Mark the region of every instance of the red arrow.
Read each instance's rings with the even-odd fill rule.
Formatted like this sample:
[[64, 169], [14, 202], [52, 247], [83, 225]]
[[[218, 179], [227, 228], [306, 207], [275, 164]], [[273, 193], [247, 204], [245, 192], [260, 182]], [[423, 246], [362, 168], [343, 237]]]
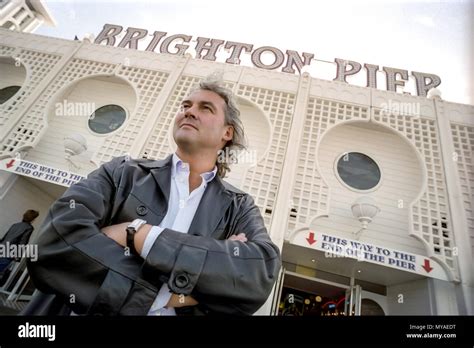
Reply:
[[8, 168], [12, 167], [15, 160], [13, 159], [8, 163], [6, 165], [7, 169]]
[[317, 241], [314, 238], [314, 232], [309, 232], [309, 238], [306, 238], [306, 239], [310, 245], [311, 245]]
[[430, 261], [428, 259], [424, 259], [424, 265], [421, 266], [425, 269], [425, 271], [428, 273], [432, 270], [434, 269], [431, 267], [430, 266]]

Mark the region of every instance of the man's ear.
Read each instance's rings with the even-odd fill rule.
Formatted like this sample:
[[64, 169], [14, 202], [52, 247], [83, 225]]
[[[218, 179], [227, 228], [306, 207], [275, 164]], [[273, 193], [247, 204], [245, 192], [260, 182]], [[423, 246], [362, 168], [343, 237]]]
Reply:
[[226, 128], [226, 129], [222, 139], [227, 142], [228, 141], [232, 140], [233, 136], [234, 129], [233, 126], [229, 125], [224, 127]]

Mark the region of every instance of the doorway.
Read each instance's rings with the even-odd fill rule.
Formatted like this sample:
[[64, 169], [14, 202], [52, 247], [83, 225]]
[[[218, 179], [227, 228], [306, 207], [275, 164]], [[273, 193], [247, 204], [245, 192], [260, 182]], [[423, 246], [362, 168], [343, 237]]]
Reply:
[[280, 279], [278, 308], [275, 312], [280, 316], [352, 316], [361, 314], [361, 286], [353, 284], [350, 286], [308, 276], [286, 270], [283, 270]]

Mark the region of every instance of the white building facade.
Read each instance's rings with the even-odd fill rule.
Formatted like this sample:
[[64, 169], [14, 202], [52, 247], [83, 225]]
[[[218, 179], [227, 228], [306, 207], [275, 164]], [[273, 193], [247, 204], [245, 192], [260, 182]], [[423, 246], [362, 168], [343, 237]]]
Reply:
[[40, 0], [0, 0], [0, 27], [5, 29], [26, 32], [33, 32], [40, 26], [44, 24], [51, 26], [55, 26], [57, 24], [51, 15], [44, 1]]
[[238, 97], [252, 160], [233, 166], [227, 181], [251, 194], [259, 207], [272, 240], [281, 248], [284, 268], [271, 296], [258, 314], [337, 315], [409, 315], [474, 314], [474, 106], [447, 102], [438, 97], [419, 97], [313, 78], [306, 73], [299, 75], [197, 59], [190, 56], [150, 52], [93, 44], [87, 40], [72, 41], [0, 29], [0, 157], [0, 220], [4, 227], [18, 221], [25, 209], [38, 209], [43, 219], [52, 202], [71, 184], [114, 157], [128, 154], [134, 158], [163, 158], [176, 149], [171, 136], [172, 121], [184, 96], [203, 78], [217, 72]]

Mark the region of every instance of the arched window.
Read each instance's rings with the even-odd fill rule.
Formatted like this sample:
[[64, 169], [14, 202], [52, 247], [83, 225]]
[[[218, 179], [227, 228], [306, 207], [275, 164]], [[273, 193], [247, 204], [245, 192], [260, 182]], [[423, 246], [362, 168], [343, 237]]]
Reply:
[[381, 177], [381, 172], [379, 167], [373, 159], [363, 153], [355, 152], [351, 152], [342, 155], [337, 162], [337, 173], [342, 182], [351, 188], [358, 190], [369, 190], [375, 187], [379, 184]]
[[100, 134], [105, 134], [110, 133], [116, 130], [125, 122], [126, 118], [126, 112], [123, 108], [117, 105], [112, 104], [99, 107], [90, 117], [88, 123], [90, 129], [94, 132]]
[[19, 86], [10, 86], [2, 89], [0, 89], [0, 104], [3, 104], [16, 94], [21, 87]]

